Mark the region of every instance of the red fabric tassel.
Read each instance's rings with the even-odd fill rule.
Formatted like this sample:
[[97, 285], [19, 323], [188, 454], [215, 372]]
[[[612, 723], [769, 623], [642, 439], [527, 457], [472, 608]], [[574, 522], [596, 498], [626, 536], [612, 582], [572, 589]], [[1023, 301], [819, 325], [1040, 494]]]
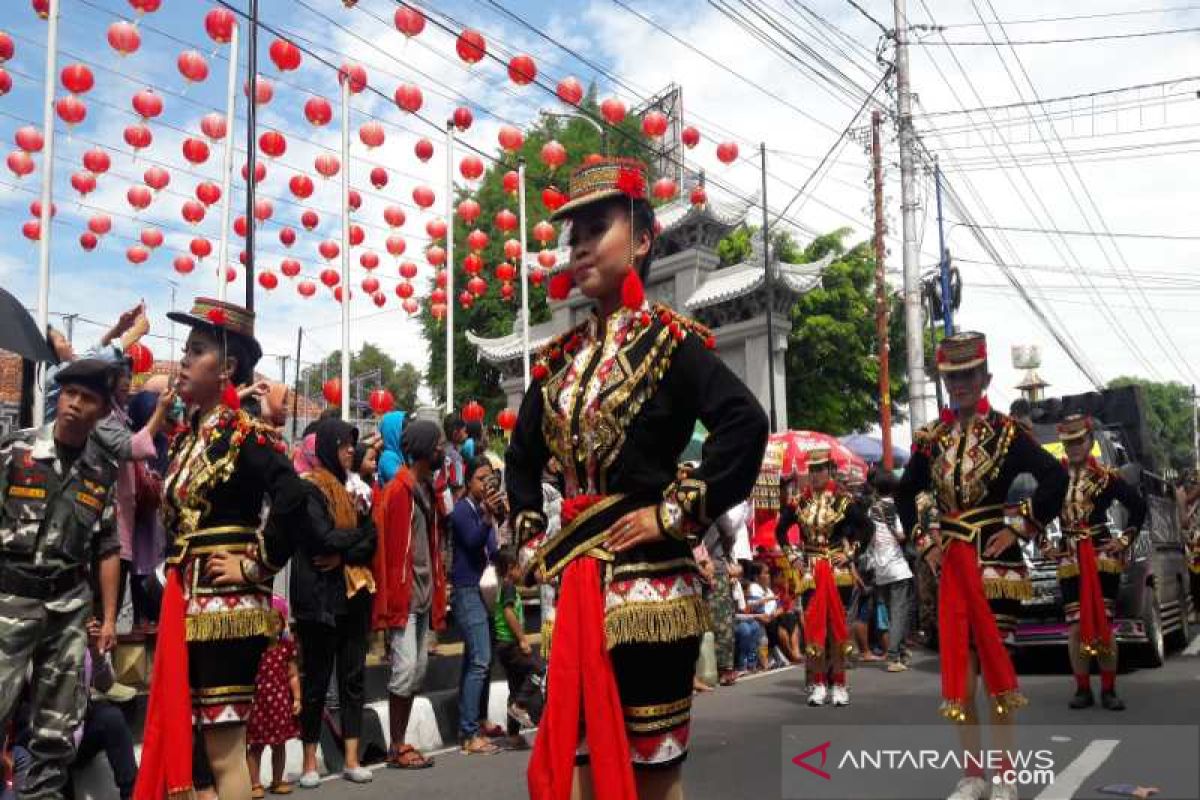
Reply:
[[956, 416], [954, 412], [951, 408], [944, 406], [939, 410], [939, 418], [942, 423], [946, 425], [953, 425], [956, 419]]
[[990, 403], [986, 395], [983, 395], [976, 405], [976, 413], [981, 416], [987, 415], [991, 409]]
[[967, 696], [967, 671], [970, 643], [974, 641], [984, 682], [990, 696], [995, 697], [1018, 691], [1016, 674], [987, 601], [974, 545], [957, 539], [951, 539], [943, 554], [939, 601], [939, 624], [942, 694], [948, 710], [965, 708]]
[[548, 285], [548, 294], [551, 300], [563, 300], [567, 298], [573, 285], [573, 273], [567, 270], [563, 270], [554, 274], [551, 278]]
[[231, 382], [226, 382], [222, 392], [221, 403], [230, 409], [235, 411], [240, 409], [240, 398], [236, 389]]
[[547, 700], [526, 777], [531, 800], [569, 800], [575, 767], [574, 763], [582, 721], [590, 754], [594, 796], [607, 800], [637, 800], [629, 745], [625, 731], [622, 707], [605, 641], [603, 597], [597, 560], [586, 556], [574, 559], [563, 573], [556, 614], [554, 640], [547, 681]]
[[177, 569], [169, 569], [162, 602], [147, 714], [144, 729], [144, 748], [133, 796], [135, 800], [158, 800], [192, 790], [192, 717], [190, 691], [188, 683], [189, 670], [185, 631], [185, 603]]
[[811, 646], [825, 650], [827, 635], [832, 637], [834, 646], [841, 647], [848, 639], [846, 624], [846, 613], [837, 590], [834, 574], [829, 560], [825, 558], [817, 558], [813, 569], [815, 590], [805, 612], [805, 633]]
[[643, 285], [637, 271], [630, 265], [622, 282], [621, 293], [622, 303], [628, 310], [635, 311], [641, 309], [645, 301], [645, 295]]
[[1077, 554], [1079, 572], [1080, 634], [1080, 646], [1089, 655], [1107, 651], [1112, 648], [1112, 630], [1106, 615], [1094, 544], [1090, 538], [1083, 538], [1078, 541]]

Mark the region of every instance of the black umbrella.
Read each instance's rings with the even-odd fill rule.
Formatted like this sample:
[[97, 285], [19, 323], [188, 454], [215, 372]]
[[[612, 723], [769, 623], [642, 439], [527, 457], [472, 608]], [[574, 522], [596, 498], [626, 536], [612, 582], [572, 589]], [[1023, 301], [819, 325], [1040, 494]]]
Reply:
[[35, 321], [22, 304], [8, 291], [0, 288], [0, 349], [15, 353], [28, 360], [56, 364], [59, 360]]

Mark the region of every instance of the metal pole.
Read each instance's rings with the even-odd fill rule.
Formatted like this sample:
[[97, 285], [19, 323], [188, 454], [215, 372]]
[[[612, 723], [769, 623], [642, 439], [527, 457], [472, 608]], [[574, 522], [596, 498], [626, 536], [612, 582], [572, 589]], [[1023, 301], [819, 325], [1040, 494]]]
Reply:
[[79, 317], [79, 314], [73, 313], [62, 315], [62, 320], [65, 330], [65, 335], [69, 343], [73, 345], [74, 341], [73, 337], [75, 320]]
[[901, 176], [901, 196], [903, 231], [903, 261], [907, 372], [910, 398], [909, 403], [909, 419], [914, 432], [927, 422], [927, 388], [924, 364], [924, 345], [922, 332], [921, 287], [916, 212], [914, 141], [911, 111], [911, 96], [909, 72], [907, 21], [905, 13], [905, 0], [893, 0], [895, 21], [897, 95]]
[[774, 282], [772, 272], [772, 261], [770, 251], [770, 234], [767, 195], [767, 169], [765, 141], [760, 146], [762, 193], [763, 226], [762, 230], [765, 283], [767, 299], [767, 356], [770, 426], [772, 434], [779, 430], [776, 403], [775, 378], [775, 359], [774, 355], [775, 345], [773, 319], [775, 313], [774, 302]]
[[[935, 318], [936, 314], [932, 292], [929, 292], [928, 306], [928, 310], [930, 334], [932, 340], [936, 342], [936, 336], [937, 330]], [[934, 383], [937, 407], [940, 414], [940, 409], [944, 407], [945, 403], [940, 379], [935, 379]]]
[[297, 436], [298, 414], [298, 401], [300, 390], [301, 352], [303, 333], [303, 328], [298, 326], [297, 333], [295, 377], [295, 384], [292, 401], [292, 441], [295, 442]]
[[227, 280], [225, 274], [229, 264], [229, 240], [231, 227], [233, 156], [234, 149], [233, 138], [233, 129], [236, 116], [236, 100], [237, 66], [239, 46], [239, 25], [235, 23], [232, 28], [229, 46], [229, 68], [227, 80], [226, 109], [226, 133], [224, 141], [222, 168], [222, 218], [218, 252], [217, 298], [223, 302], [226, 297]]
[[953, 318], [953, 299], [951, 295], [951, 285], [948, 253], [945, 246], [942, 204], [942, 174], [940, 170], [940, 165], [935, 158], [934, 170], [939, 242], [939, 269], [942, 303], [944, 333], [948, 336], [954, 332]]
[[[55, 119], [55, 89], [57, 77], [57, 53], [59, 10], [59, 0], [49, 0], [47, 22], [47, 48], [42, 132], [44, 140], [42, 162], [43, 171], [40, 198], [41, 210], [40, 221], [37, 323], [42, 335], [47, 337], [49, 330], [49, 289], [52, 216], [51, 212], [54, 165]], [[45, 417], [45, 387], [42, 380], [44, 365], [39, 363], [35, 369], [32, 421], [34, 427], [43, 426]]]
[[876, 264], [875, 276], [876, 288], [876, 328], [879, 368], [880, 421], [882, 445], [882, 465], [886, 471], [894, 470], [894, 456], [892, 446], [892, 425], [890, 385], [889, 313], [885, 274], [885, 258], [886, 254], [885, 237], [882, 158], [880, 129], [882, 122], [881, 112], [876, 108], [871, 115], [871, 148], [874, 191], [874, 244]]
[[522, 313], [522, 336], [524, 388], [528, 389], [531, 379], [530, 371], [529, 306], [528, 266], [526, 250], [527, 240], [526, 193], [526, 165], [525, 158], [520, 158], [518, 165], [519, 220], [521, 233], [520, 243], [521, 247], [520, 270]]
[[455, 127], [452, 120], [448, 120], [446, 127], [446, 213], [447, 224], [446, 251], [447, 256], [446, 271], [446, 324], [446, 402], [447, 414], [452, 414], [455, 406], [454, 389], [454, 308], [455, 304], [454, 283], [454, 240], [455, 230], [453, 168], [454, 136]]
[[[176, 354], [175, 344], [176, 338], [176, 331], [175, 322], [171, 319], [169, 331], [169, 336], [170, 358], [173, 364], [179, 363]], [[175, 312], [177, 283], [174, 281], [168, 281], [171, 293], [170, 310]]]
[[350, 179], [350, 93], [351, 80], [342, 81], [341, 158], [341, 218], [342, 232], [341, 255], [341, 339], [342, 343], [341, 366], [341, 418], [347, 423], [350, 419], [350, 385], [351, 363], [350, 340], [350, 302], [351, 298], [350, 275], [350, 209], [349, 205]]
[[[247, 131], [246, 136], [247, 164], [246, 221], [247, 222], [245, 280], [245, 305], [248, 310], [254, 310], [255, 287], [255, 220], [254, 211], [256, 192], [255, 172], [257, 163], [256, 140], [256, 127], [257, 107], [256, 98], [257, 76], [257, 48], [258, 0], [250, 0], [249, 13], [248, 57], [249, 93], [247, 108]], [[348, 162], [343, 161], [344, 169], [348, 169]], [[232, 129], [232, 115], [229, 122]]]

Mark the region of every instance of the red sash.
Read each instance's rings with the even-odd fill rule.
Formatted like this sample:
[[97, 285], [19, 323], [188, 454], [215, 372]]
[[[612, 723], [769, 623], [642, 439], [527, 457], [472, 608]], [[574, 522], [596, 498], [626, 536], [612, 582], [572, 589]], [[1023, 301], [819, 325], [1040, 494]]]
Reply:
[[1111, 626], [1106, 615], [1094, 543], [1090, 537], [1083, 537], [1077, 540], [1077, 558], [1079, 571], [1080, 641], [1083, 652], [1088, 655], [1097, 655], [1111, 652], [1113, 647]]
[[845, 610], [838, 592], [832, 567], [828, 558], [820, 557], [815, 559], [813, 568], [814, 592], [805, 611], [805, 634], [809, 644], [808, 649], [816, 655], [825, 652], [827, 635], [832, 636], [835, 647], [840, 647], [848, 641]]

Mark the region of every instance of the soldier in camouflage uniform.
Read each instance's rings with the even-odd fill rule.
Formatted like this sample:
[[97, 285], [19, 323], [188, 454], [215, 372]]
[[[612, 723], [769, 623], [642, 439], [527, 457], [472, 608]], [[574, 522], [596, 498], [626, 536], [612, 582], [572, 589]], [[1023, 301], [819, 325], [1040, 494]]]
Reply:
[[110, 364], [86, 358], [58, 372], [56, 380], [61, 387], [55, 421], [42, 427], [20, 431], [0, 441], [0, 655], [0, 720], [9, 718], [28, 679], [30, 690], [31, 763], [20, 798], [61, 798], [74, 752], [73, 734], [82, 721], [87, 698], [82, 673], [87, 640], [86, 623], [94, 611], [88, 571], [97, 563], [103, 610], [99, 647], [110, 650], [115, 640], [116, 601], [119, 577], [119, 544], [110, 501], [117, 473], [117, 456], [90, 435], [97, 422], [109, 413], [115, 377]]

